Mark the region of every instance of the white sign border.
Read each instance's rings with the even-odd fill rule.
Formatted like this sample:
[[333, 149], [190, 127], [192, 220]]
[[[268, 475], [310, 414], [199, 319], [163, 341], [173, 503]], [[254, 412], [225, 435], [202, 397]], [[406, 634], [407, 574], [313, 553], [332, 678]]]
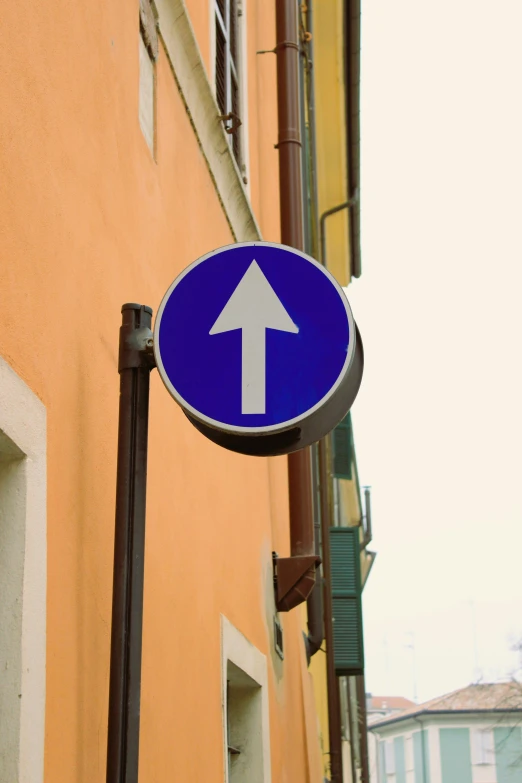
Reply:
[[[341, 384], [350, 368], [354, 357], [356, 334], [354, 318], [347, 298], [342, 288], [330, 272], [317, 261], [305, 253], [284, 244], [260, 241], [235, 243], [221, 247], [204, 255], [189, 265], [175, 278], [162, 299], [155, 319], [153, 335], [154, 339], [154, 353], [156, 365], [161, 378], [168, 391], [180, 406], [199, 421], [213, 428], [223, 432], [229, 432], [253, 436], [286, 431], [305, 419], [324, 406], [335, 393]], [[280, 249], [300, 256], [318, 268], [328, 279], [336, 289], [344, 305], [347, 316], [349, 329], [349, 341], [346, 359], [342, 369], [336, 381], [324, 397], [313, 406], [295, 418], [276, 424], [260, 427], [249, 427], [233, 425], [213, 419], [203, 414], [188, 403], [175, 388], [169, 378], [163, 364], [159, 347], [160, 330], [163, 313], [171, 294], [184, 277], [196, 267], [213, 256], [238, 247], [270, 247]]]

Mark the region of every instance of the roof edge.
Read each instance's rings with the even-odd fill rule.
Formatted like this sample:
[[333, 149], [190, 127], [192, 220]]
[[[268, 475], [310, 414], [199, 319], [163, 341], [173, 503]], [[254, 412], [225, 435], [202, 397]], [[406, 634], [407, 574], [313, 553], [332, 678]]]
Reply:
[[404, 722], [410, 719], [416, 719], [421, 716], [427, 717], [445, 715], [464, 715], [477, 714], [481, 715], [494, 714], [509, 714], [522, 713], [522, 707], [516, 708], [465, 709], [453, 710], [420, 710], [412, 713], [404, 714], [400, 714], [393, 718], [389, 718], [383, 721], [372, 723], [368, 728], [372, 731], [377, 728], [389, 726], [396, 723]]

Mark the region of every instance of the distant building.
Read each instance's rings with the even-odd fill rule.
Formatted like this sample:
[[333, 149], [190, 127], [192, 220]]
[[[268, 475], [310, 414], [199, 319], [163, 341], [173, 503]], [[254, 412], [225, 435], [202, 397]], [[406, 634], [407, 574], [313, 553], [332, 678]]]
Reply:
[[404, 697], [398, 696], [374, 696], [367, 693], [366, 702], [368, 733], [368, 752], [370, 781], [373, 783], [378, 780], [378, 737], [373, 732], [372, 725], [383, 720], [382, 719], [391, 715], [397, 716], [398, 714], [416, 707], [414, 702]]
[[522, 684], [515, 682], [476, 684], [401, 711], [393, 712], [382, 718], [371, 722], [370, 731], [375, 739], [376, 763], [371, 771], [371, 783], [522, 783]]
[[368, 723], [372, 723], [381, 718], [398, 712], [402, 712], [410, 709], [416, 706], [414, 702], [406, 698], [398, 696], [373, 696], [367, 693], [367, 711]]

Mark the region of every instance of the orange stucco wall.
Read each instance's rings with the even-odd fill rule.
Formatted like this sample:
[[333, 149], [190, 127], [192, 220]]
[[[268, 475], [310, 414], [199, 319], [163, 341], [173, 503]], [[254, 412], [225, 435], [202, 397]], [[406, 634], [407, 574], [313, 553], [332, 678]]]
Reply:
[[[156, 308], [175, 274], [200, 255], [233, 239], [161, 45], [157, 69], [157, 163], [152, 159], [138, 123], [138, 2], [115, 1], [87, 3], [59, 1], [40, 5], [22, 0], [3, 7], [0, 55], [0, 200], [0, 301], [2, 316], [0, 353], [43, 401], [48, 415], [48, 567], [45, 783], [101, 783], [105, 778], [118, 400], [117, 350], [121, 303], [136, 300]], [[313, 698], [305, 661], [298, 611], [284, 616], [285, 661], [276, 658], [271, 641], [272, 550], [288, 553], [288, 507], [285, 458], [258, 460], [229, 453], [206, 441], [190, 425], [153, 372], [151, 390], [144, 621], [140, 781], [191, 780], [213, 783], [223, 780], [223, 733], [221, 715], [220, 612], [268, 657], [273, 783], [302, 783], [317, 766], [317, 751], [303, 711]], [[252, 203], [266, 240], [278, 240], [275, 58], [254, 53], [273, 44], [274, 3], [249, 2], [249, 119]], [[210, 52], [208, 6], [192, 0], [189, 5], [206, 63]]]

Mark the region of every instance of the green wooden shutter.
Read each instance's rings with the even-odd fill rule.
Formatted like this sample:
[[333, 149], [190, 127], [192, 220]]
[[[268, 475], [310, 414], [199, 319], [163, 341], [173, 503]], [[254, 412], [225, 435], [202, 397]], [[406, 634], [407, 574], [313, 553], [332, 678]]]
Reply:
[[440, 754], [442, 777], [443, 783], [472, 783], [472, 771], [470, 745], [470, 732], [468, 728], [440, 728], [439, 732]]
[[521, 731], [519, 726], [512, 727], [496, 727], [493, 729], [496, 760], [496, 770], [498, 783], [515, 783], [522, 780], [522, 740]]
[[338, 676], [363, 674], [364, 668], [363, 632], [362, 621], [359, 527], [331, 527], [330, 534], [331, 577], [335, 671]]
[[333, 461], [333, 473], [336, 478], [352, 480], [353, 442], [353, 438], [350, 412], [346, 416], [334, 429], [332, 435]]

